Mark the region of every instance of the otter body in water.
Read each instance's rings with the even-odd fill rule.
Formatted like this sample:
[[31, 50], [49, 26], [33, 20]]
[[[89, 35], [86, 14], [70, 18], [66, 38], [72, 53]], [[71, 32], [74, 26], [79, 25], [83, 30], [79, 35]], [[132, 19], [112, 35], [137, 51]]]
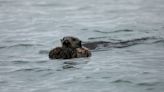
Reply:
[[68, 59], [75, 58], [86, 57], [90, 57], [91, 55], [91, 53], [88, 48], [84, 47], [82, 47], [81, 40], [79, 40], [79, 39], [75, 37], [67, 36], [68, 37], [63, 37], [65, 38], [61, 39], [62, 47], [57, 47], [53, 49], [49, 52], [49, 58], [52, 59]]

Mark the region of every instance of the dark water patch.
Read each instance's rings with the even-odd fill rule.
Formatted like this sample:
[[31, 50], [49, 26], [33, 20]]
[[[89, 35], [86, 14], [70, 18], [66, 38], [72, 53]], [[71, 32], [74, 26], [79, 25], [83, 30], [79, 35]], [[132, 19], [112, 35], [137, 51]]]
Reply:
[[44, 69], [37, 69], [36, 72], [40, 72], [47, 71], [45, 72], [49, 71], [52, 71], [52, 69], [48, 69], [47, 67], [47, 69], [43, 68]]
[[0, 88], [2, 88], [3, 86], [3, 88], [9, 85], [10, 82], [6, 80], [0, 80]]
[[122, 40], [109, 38], [110, 41], [115, 42], [121, 42]]
[[40, 44], [15, 44], [17, 45], [7, 46], [2, 46], [2, 48], [9, 48], [22, 47], [26, 47], [27, 49], [27, 47], [40, 46], [44, 46]]
[[55, 71], [62, 71], [62, 69], [58, 69]]
[[35, 63], [46, 63], [48, 61], [46, 60], [34, 60], [36, 61], [32, 60], [33, 61], [29, 60], [31, 61], [21, 60], [15, 60], [10, 62], [13, 62], [11, 63], [18, 64], [22, 64]]
[[21, 68], [23, 69], [19, 69], [14, 72], [18, 72], [21, 71], [26, 72], [33, 71], [39, 68], [25, 68], [27, 69]]
[[86, 31], [90, 29], [86, 28], [83, 28], [80, 30], [85, 30]]
[[16, 2], [9, 0], [11, 1], [7, 0], [1, 0], [0, 2], [0, 6], [8, 4], [10, 4], [10, 5], [15, 3]]
[[109, 79], [113, 77], [105, 76], [100, 78], [105, 79]]
[[85, 76], [86, 79], [91, 79], [93, 77], [89, 76]]
[[53, 7], [57, 5], [52, 3], [50, 4], [33, 4], [33, 6], [44, 7]]
[[111, 32], [107, 32], [98, 30], [94, 30], [94, 32], [103, 33], [104, 34], [109, 33]]
[[[91, 37], [87, 39], [90, 40], [96, 40], [107, 39], [112, 42], [118, 42], [123, 41], [118, 39], [113, 39], [108, 36], [103, 36], [101, 37]], [[84, 43], [85, 43], [85, 42], [84, 41]]]
[[23, 69], [19, 69], [12, 72], [38, 72], [47, 71], [45, 72], [50, 71], [53, 69], [43, 68], [21, 68]]
[[41, 50], [40, 49], [39, 54], [48, 54], [49, 52], [49, 50]]
[[12, 47], [28, 47], [35, 46], [37, 45], [31, 44], [16, 44], [18, 45], [9, 46]]
[[0, 49], [6, 48], [6, 46], [0, 46]]
[[92, 37], [88, 38], [89, 40], [100, 39], [105, 38], [109, 38], [106, 36], [102, 36], [104, 37]]
[[79, 63], [71, 61], [67, 61], [65, 62], [64, 63], [64, 64], [73, 65], [77, 65]]
[[92, 50], [98, 49], [111, 48], [123, 48], [136, 45], [141, 44], [145, 44], [149, 41], [152, 41], [150, 43], [154, 42], [155, 41], [159, 40], [159, 38], [151, 37], [142, 37], [144, 38], [130, 39], [132, 40], [120, 41], [118, 39], [118, 42], [102, 41], [87, 42], [83, 44], [83, 45], [88, 48]]
[[62, 68], [65, 69], [69, 69], [71, 68], [76, 69], [80, 69], [76, 66], [82, 64], [85, 64], [89, 61], [81, 61], [83, 62], [76, 61], [78, 62], [74, 61], [66, 61], [62, 64], [64, 64]]
[[142, 72], [142, 74], [152, 74], [149, 72]]
[[66, 69], [74, 68], [75, 70], [76, 67], [72, 65], [67, 64], [65, 65], [61, 68]]
[[49, 76], [54, 74], [54, 72], [49, 72], [42, 75], [42, 77], [44, 77]]
[[133, 30], [128, 29], [124, 29], [122, 30], [117, 30], [113, 32], [132, 32]]
[[29, 61], [17, 60], [13, 61], [11, 61], [15, 64], [25, 64], [29, 63]]
[[3, 80], [1, 82], [0, 80], [0, 84], [5, 84], [9, 82]]
[[107, 32], [98, 30], [94, 30], [94, 32], [103, 33], [104, 34], [113, 33], [126, 32], [132, 32], [134, 30], [126, 29], [121, 29], [123, 30], [118, 30], [112, 31], [108, 32], [110, 31]]
[[36, 63], [46, 63], [48, 61], [44, 60], [38, 60], [40, 61], [36, 61]]
[[30, 42], [32, 40], [26, 39], [6, 39], [8, 40], [4, 40], [4, 42], [9, 43], [17, 42], [21, 43], [26, 42]]
[[33, 6], [40, 7], [60, 7], [65, 6], [67, 5], [63, 4], [55, 2], [56, 3], [38, 3], [32, 4]]
[[111, 82], [114, 83], [132, 83], [132, 82], [128, 80], [118, 79]]
[[142, 86], [155, 86], [161, 83], [159, 82], [140, 82], [142, 83], [138, 83], [135, 85]]

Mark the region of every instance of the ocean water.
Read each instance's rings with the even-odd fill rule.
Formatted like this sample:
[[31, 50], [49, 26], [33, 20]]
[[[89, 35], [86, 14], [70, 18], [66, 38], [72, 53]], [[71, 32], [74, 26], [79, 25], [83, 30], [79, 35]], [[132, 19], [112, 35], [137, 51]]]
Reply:
[[[164, 88], [164, 14], [164, 0], [0, 0], [0, 92], [163, 92]], [[81, 58], [65, 60], [49, 60], [48, 55], [49, 50], [57, 46], [60, 46], [60, 39], [65, 36], [70, 36], [68, 35], [79, 37], [83, 42], [106, 41], [113, 43], [118, 43], [106, 48], [100, 46], [92, 51], [92, 57], [88, 58]]]

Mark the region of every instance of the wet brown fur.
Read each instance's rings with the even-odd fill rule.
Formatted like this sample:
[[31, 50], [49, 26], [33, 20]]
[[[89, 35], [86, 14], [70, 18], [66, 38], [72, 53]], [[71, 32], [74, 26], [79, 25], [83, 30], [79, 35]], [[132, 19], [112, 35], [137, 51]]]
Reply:
[[53, 49], [49, 52], [49, 58], [52, 59], [68, 59], [75, 58], [86, 57], [90, 57], [91, 55], [91, 53], [88, 48], [84, 47], [83, 48], [81, 44], [81, 40], [79, 40], [79, 39], [75, 37], [67, 36], [68, 37], [63, 37], [65, 38], [61, 39], [62, 47], [57, 47]]

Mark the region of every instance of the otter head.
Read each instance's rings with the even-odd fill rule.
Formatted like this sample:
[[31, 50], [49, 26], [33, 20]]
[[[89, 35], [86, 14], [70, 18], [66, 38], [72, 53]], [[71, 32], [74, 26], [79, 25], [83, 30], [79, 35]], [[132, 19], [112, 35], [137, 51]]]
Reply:
[[79, 39], [75, 37], [67, 36], [68, 37], [63, 37], [63, 39], [61, 39], [62, 47], [69, 48], [81, 48], [82, 47], [81, 43], [81, 39], [80, 41]]

